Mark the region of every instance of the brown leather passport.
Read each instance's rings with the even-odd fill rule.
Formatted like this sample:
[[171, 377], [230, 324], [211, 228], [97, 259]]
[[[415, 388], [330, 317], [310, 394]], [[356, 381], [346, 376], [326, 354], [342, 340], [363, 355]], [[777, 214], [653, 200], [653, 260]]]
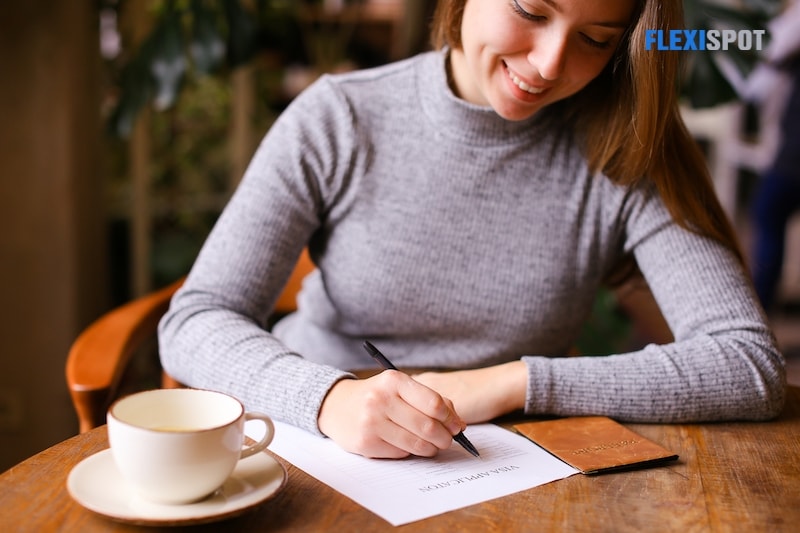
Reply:
[[584, 474], [596, 474], [626, 469], [641, 468], [658, 465], [669, 461], [676, 460], [679, 456], [607, 417], [593, 416], [591, 417], [572, 417], [553, 420], [522, 423], [514, 425], [514, 429], [566, 463], [578, 469]]

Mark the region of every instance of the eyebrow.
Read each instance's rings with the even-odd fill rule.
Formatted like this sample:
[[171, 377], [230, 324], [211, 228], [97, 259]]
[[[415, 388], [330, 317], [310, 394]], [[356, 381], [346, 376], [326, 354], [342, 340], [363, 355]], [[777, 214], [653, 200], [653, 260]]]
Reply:
[[[624, 29], [628, 27], [629, 22], [613, 21], [602, 21], [598, 22], [593, 22], [589, 25], [595, 26], [599, 26], [618, 29]], [[553, 0], [540, 0], [559, 13], [563, 13], [561, 6]]]

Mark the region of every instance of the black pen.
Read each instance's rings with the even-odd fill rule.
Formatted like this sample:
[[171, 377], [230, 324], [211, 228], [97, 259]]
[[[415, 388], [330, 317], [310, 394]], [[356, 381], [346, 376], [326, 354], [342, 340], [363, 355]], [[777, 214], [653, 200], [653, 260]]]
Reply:
[[[372, 357], [385, 369], [398, 370], [373, 344], [368, 341], [364, 341], [363, 345], [365, 349], [369, 354]], [[480, 455], [478, 451], [472, 443], [466, 437], [463, 432], [460, 432], [452, 438], [472, 455], [476, 457]]]

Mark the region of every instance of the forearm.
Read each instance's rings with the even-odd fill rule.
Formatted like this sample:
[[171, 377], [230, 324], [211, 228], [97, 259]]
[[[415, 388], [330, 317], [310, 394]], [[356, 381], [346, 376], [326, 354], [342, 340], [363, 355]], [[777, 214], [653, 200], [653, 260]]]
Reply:
[[513, 361], [508, 363], [472, 370], [445, 372], [428, 372], [414, 376], [416, 380], [432, 388], [453, 401], [456, 412], [468, 423], [479, 423], [525, 408], [526, 392], [528, 385], [528, 374], [526, 366], [522, 361]]
[[499, 416], [524, 409], [528, 382], [528, 374], [526, 365], [520, 360], [489, 367], [480, 370], [487, 383], [486, 392], [488, 403], [494, 405], [497, 412], [494, 416]]
[[525, 410], [527, 414], [544, 414], [564, 416], [605, 415], [622, 420], [642, 422], [693, 422], [719, 420], [761, 420], [776, 416], [782, 407], [785, 387], [785, 372], [780, 354], [769, 346], [739, 342], [726, 342], [707, 336], [662, 346], [651, 345], [640, 352], [625, 355], [558, 358], [530, 357], [523, 358], [528, 367], [528, 389]]
[[178, 300], [177, 307], [161, 325], [159, 337], [162, 365], [172, 376], [189, 386], [224, 391], [237, 397], [250, 409], [263, 411], [278, 419], [314, 432], [318, 432], [316, 419], [323, 398], [333, 384], [349, 374], [329, 367], [312, 363], [293, 353], [277, 339], [257, 325], [229, 310], [208, 308], [203, 309]]
[[551, 359], [533, 357], [526, 359], [529, 371], [528, 412], [561, 415], [601, 414], [629, 421], [656, 422], [689, 422], [742, 419], [761, 420], [776, 416], [781, 408], [785, 392], [784, 362], [757, 302], [746, 272], [734, 253], [718, 241], [678, 227], [655, 196], [641, 196], [641, 206], [636, 207], [636, 197], [631, 199], [631, 211], [626, 220], [627, 228], [625, 250], [632, 253], [676, 341], [658, 346], [652, 344], [637, 352], [612, 356]]

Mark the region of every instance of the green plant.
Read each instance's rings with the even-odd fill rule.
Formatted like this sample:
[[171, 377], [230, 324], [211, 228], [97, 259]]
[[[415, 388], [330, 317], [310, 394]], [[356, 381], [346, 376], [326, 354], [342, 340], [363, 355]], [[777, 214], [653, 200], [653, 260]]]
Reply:
[[272, 50], [290, 59], [302, 49], [294, 15], [297, 3], [290, 0], [254, 0], [248, 4], [254, 7], [247, 10], [240, 0], [159, 0], [150, 3], [154, 18], [153, 28], [138, 46], [127, 51], [119, 61], [117, 81], [119, 97], [108, 119], [109, 130], [120, 137], [127, 137], [139, 112], [150, 103], [155, 110], [163, 111], [173, 107], [188, 77], [200, 77], [213, 74], [225, 76], [233, 69], [251, 61], [260, 52]]
[[[273, 49], [292, 59], [303, 59], [331, 48], [301, 31], [297, 23], [298, 8], [316, 2], [294, 2], [290, 0], [254, 0], [248, 4], [254, 8], [246, 9], [240, 0], [160, 0], [152, 4], [156, 24], [139, 47], [125, 58], [118, 81], [120, 97], [109, 119], [110, 130], [123, 137], [127, 136], [139, 111], [150, 102], [158, 110], [168, 109], [174, 104], [187, 76], [193, 74], [225, 73], [253, 59], [260, 50]], [[736, 83], [747, 76], [760, 57], [757, 50], [740, 50], [734, 47], [727, 50], [688, 52], [687, 73], [680, 89], [683, 97], [693, 108], [709, 107], [737, 99]], [[783, 2], [779, 0], [684, 0], [685, 27], [699, 30], [720, 29], [764, 29], [768, 20], [778, 12]]]
[[[692, 108], [707, 108], [739, 99], [736, 87], [751, 71], [760, 57], [759, 50], [739, 50], [737, 46], [725, 50], [712, 51], [706, 50], [688, 52], [687, 71], [680, 93]], [[780, 9], [782, 2], [778, 0], [738, 0], [725, 2], [712, 0], [684, 0], [685, 28], [697, 30], [724, 29], [741, 30], [752, 30], [765, 29], [767, 23]]]
[[623, 353], [630, 348], [628, 344], [632, 331], [631, 321], [620, 309], [613, 291], [606, 288], [601, 288], [595, 298], [590, 315], [583, 325], [575, 346], [580, 354], [587, 355], [605, 355], [617, 353]]

